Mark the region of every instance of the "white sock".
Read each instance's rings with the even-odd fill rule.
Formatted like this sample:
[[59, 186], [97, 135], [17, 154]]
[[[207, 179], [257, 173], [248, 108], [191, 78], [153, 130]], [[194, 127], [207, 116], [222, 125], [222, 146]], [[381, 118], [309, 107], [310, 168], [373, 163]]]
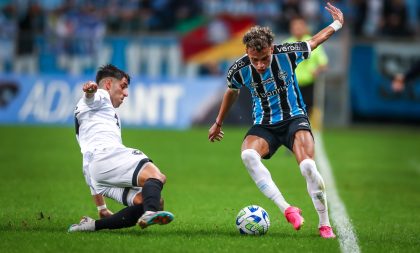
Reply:
[[290, 206], [285, 200], [278, 188], [273, 181], [270, 173], [266, 167], [265, 167], [261, 161], [261, 158], [257, 151], [251, 149], [247, 149], [241, 152], [241, 157], [250, 175], [262, 193], [267, 197], [272, 200], [278, 206], [282, 213], [284, 213], [286, 209]]
[[307, 183], [307, 189], [319, 217], [319, 227], [325, 225], [330, 226], [328, 214], [328, 208], [324, 182], [322, 177], [319, 173], [316, 166], [315, 161], [311, 159], [304, 159], [299, 165], [302, 174], [305, 178]]

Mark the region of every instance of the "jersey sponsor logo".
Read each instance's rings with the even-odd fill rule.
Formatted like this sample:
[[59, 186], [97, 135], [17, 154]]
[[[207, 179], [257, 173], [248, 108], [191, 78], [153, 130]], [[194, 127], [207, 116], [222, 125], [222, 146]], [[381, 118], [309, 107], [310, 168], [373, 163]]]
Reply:
[[262, 98], [265, 98], [276, 95], [280, 94], [282, 92], [287, 91], [287, 86], [283, 86], [283, 87], [278, 88], [272, 91], [264, 92], [266, 93], [262, 92], [259, 93], [255, 91], [252, 93], [254, 97], [255, 96]]
[[[284, 83], [285, 84], [276, 89], [272, 91], [265, 92], [261, 92], [259, 93], [256, 91], [252, 92], [252, 95], [258, 97], [262, 98], [266, 98], [272, 96], [277, 95], [281, 93], [287, 92], [289, 86], [292, 82], [290, 79], [289, 81]], [[266, 82], [262, 84], [268, 83], [267, 82], [269, 79], [270, 81], [270, 78], [264, 81]], [[272, 81], [274, 81], [273, 79]]]
[[238, 67], [242, 67], [246, 64], [241, 60], [237, 62]]
[[296, 43], [292, 44], [284, 44], [279, 47], [280, 52], [289, 52], [298, 51], [302, 51], [303, 49], [300, 44]]
[[231, 77], [233, 73], [233, 71], [235, 70], [231, 69], [228, 71], [227, 78], [230, 79], [231, 79]]
[[245, 67], [245, 62], [242, 60], [238, 60], [240, 61], [235, 62], [235, 64], [231, 66], [228, 72], [227, 77], [229, 79], [231, 78], [233, 73], [238, 69], [243, 67], [244, 65]]
[[264, 85], [268, 84], [269, 83], [274, 83], [275, 81], [273, 77], [269, 77], [268, 79], [262, 81], [261, 84]]
[[254, 88], [258, 87], [259, 83], [257, 82], [251, 82], [250, 86]]
[[265, 85], [270, 83], [274, 83], [275, 81], [273, 77], [269, 77], [268, 79], [264, 80], [261, 82], [253, 82], [253, 80], [250, 84], [251, 87], [255, 88], [259, 86], [260, 85]]
[[117, 128], [121, 128], [120, 125], [118, 115], [115, 113], [114, 117], [116, 120], [116, 125], [119, 127]]

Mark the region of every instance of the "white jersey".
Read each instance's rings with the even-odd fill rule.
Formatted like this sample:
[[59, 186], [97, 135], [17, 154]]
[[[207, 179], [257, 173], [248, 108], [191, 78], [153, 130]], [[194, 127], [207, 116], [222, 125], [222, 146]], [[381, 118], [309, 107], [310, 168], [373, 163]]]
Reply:
[[112, 147], [114, 148], [123, 147], [121, 136], [120, 121], [116, 111], [111, 102], [109, 93], [103, 89], [98, 89], [92, 98], [87, 99], [84, 95], [78, 102], [74, 112], [75, 114], [75, 118], [76, 136], [81, 149], [82, 154], [84, 155], [88, 152], [96, 152], [94, 151]]
[[122, 144], [120, 124], [121, 124], [116, 111], [111, 102], [109, 93], [103, 89], [98, 89], [94, 96], [88, 100], [84, 95], [79, 101], [75, 109], [75, 118], [76, 136], [80, 146], [83, 157], [83, 172], [86, 182], [90, 188], [92, 195], [101, 194], [104, 196], [112, 198], [122, 204], [130, 206], [135, 204], [133, 201], [136, 195], [140, 193], [142, 188], [138, 186], [137, 178], [140, 172], [146, 163], [151, 162], [145, 154], [138, 150], [126, 147]]

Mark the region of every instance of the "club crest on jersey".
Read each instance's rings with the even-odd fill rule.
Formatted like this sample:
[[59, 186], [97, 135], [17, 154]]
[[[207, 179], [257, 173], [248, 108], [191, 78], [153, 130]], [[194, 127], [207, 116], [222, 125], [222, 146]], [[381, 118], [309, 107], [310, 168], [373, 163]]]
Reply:
[[286, 71], [279, 71], [278, 74], [278, 78], [284, 81], [285, 82], [286, 82], [287, 76], [288, 76]]

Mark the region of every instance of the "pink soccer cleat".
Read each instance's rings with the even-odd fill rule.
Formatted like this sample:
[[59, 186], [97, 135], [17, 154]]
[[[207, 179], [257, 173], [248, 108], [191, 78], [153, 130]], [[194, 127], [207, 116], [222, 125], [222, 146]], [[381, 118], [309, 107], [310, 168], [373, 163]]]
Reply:
[[336, 237], [331, 227], [329, 226], [321, 226], [319, 229], [320, 236], [323, 238], [334, 238]]
[[301, 211], [300, 209], [296, 207], [290, 206], [285, 211], [285, 216], [288, 222], [292, 224], [295, 230], [299, 230], [302, 226], [304, 222], [304, 218], [301, 215]]

